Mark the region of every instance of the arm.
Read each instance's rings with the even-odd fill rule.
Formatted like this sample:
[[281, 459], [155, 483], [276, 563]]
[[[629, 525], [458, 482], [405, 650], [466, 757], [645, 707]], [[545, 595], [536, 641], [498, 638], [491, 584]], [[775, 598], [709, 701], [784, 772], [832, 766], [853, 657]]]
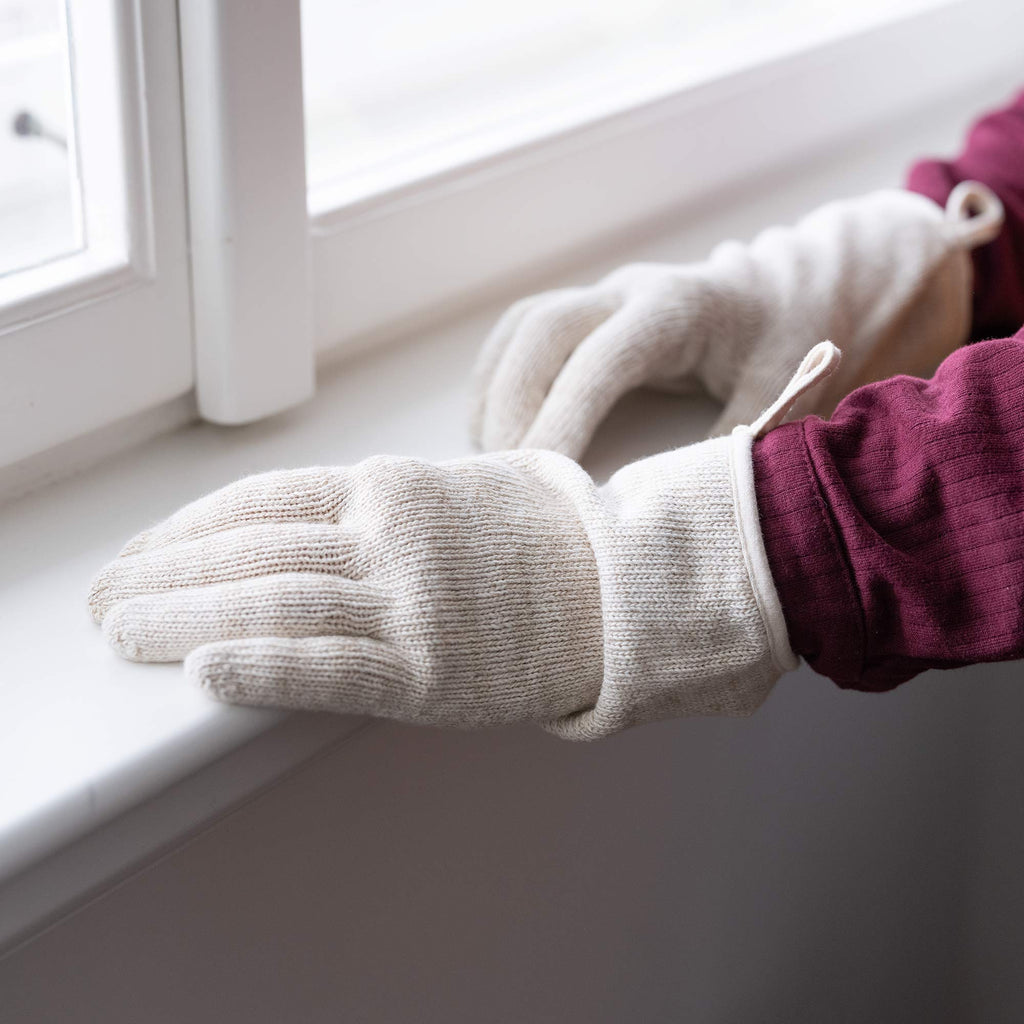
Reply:
[[888, 690], [926, 669], [1024, 658], [1024, 329], [1014, 337], [964, 347], [947, 358], [930, 381], [902, 376], [860, 388], [840, 403], [829, 423], [815, 417], [784, 425], [755, 443], [753, 453], [756, 493], [766, 549], [794, 651], [842, 687], [873, 691]]

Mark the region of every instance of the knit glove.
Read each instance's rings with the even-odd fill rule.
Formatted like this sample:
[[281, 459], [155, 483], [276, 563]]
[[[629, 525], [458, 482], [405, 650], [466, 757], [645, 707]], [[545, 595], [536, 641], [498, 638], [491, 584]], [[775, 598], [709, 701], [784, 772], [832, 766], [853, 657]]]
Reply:
[[965, 181], [951, 193], [945, 210], [914, 192], [891, 190], [822, 206], [792, 227], [771, 227], [748, 245], [729, 240], [715, 248], [706, 262], [682, 266], [639, 264], [622, 267], [593, 286], [561, 289], [524, 299], [510, 308], [484, 344], [474, 374], [471, 434], [483, 450], [523, 447], [547, 448], [578, 459], [601, 421], [623, 393], [641, 386], [680, 392], [701, 386], [725, 406], [710, 436], [725, 434], [737, 424], [748, 423], [768, 404], [812, 345], [827, 336], [844, 351], [843, 365], [827, 384], [793, 407], [791, 418], [813, 412], [826, 417], [853, 388], [900, 372], [928, 377], [941, 360], [966, 340], [969, 331], [972, 280], [969, 250], [996, 236], [1003, 220], [999, 199], [984, 185]]
[[[746, 715], [757, 709], [780, 674], [796, 665], [765, 556], [755, 502], [751, 457], [752, 437], [778, 420], [778, 407], [752, 428], [627, 465], [599, 489], [579, 466], [557, 453], [529, 449], [434, 464], [407, 458], [375, 457], [350, 468], [315, 468], [250, 476], [194, 503], [136, 539], [95, 579], [90, 606], [112, 646], [129, 659], [149, 661], [185, 660], [186, 674], [218, 699], [245, 704], [369, 714], [428, 724], [472, 727], [535, 720], [568, 739], [593, 739], [644, 721], [695, 714]], [[817, 348], [782, 404], [834, 366], [836, 349], [827, 343]]]

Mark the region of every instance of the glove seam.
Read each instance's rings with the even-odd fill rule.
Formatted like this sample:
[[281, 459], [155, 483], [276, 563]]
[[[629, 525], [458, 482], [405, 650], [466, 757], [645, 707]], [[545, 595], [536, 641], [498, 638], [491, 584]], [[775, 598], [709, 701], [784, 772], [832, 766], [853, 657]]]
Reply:
[[748, 426], [738, 426], [733, 431], [731, 440], [730, 479], [733, 492], [734, 515], [746, 574], [753, 593], [774, 666], [780, 675], [798, 667], [799, 659], [792, 649], [780, 600], [771, 571], [761, 530], [754, 481], [752, 455], [753, 434]]

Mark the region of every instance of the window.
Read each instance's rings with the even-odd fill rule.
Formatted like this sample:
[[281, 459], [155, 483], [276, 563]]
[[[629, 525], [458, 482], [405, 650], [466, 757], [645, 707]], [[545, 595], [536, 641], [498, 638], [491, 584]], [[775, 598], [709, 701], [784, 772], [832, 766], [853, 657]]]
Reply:
[[813, 0], [783, 0], [767, 5], [756, 0], [560, 0], [499, 0], [484, 4], [466, 0], [355, 0], [341, 5], [331, 0], [301, 0], [307, 162], [311, 211], [330, 209], [629, 106], [836, 37], [926, 6], [921, 0], [865, 0], [853, 6]]
[[195, 389], [201, 416], [227, 424], [250, 421], [296, 404], [312, 393], [316, 352], [352, 350], [446, 313], [484, 293], [542, 286], [542, 271], [578, 251], [741, 181], [783, 167], [872, 125], [1000, 74], [1015, 85], [1024, 8], [1010, 0], [872, 0], [846, 6], [819, 1], [671, 0], [494, 0], [349, 0], [0, 0], [0, 464], [5, 464]]
[[0, 137], [0, 277], [81, 250], [84, 242], [81, 222], [67, 32], [63, 6], [56, 1], [30, 3], [25, 0], [4, 0], [0, 5], [0, 125], [4, 129]]
[[186, 210], [179, 93], [176, 9], [173, 0], [65, 0], [0, 0], [0, 98], [4, 119], [0, 151], [0, 217], [4, 223], [0, 291], [0, 464], [9, 463], [186, 391], [192, 384], [185, 219]]
[[341, 5], [325, 0], [302, 0], [315, 340], [319, 349], [355, 348], [466, 303], [467, 294], [542, 288], [544, 271], [583, 249], [741, 182], [777, 170], [888, 119], [893, 119], [1002, 73], [1008, 89], [1016, 85], [1024, 7], [1009, 0], [874, 0], [854, 5], [808, 0], [759, 5], [749, 0], [636, 0], [566, 0], [562, 3], [377, 0]]

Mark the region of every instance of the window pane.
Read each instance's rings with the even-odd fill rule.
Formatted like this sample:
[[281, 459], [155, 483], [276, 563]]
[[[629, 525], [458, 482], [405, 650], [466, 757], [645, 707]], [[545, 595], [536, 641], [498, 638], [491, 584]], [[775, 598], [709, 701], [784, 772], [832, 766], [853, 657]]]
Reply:
[[928, 6], [935, 0], [866, 0], [841, 6], [832, 0], [780, 0], [772, 5], [753, 0], [629, 0], [429, 0], [301, 0], [308, 179], [311, 192], [329, 187], [325, 204], [334, 205], [493, 152], [568, 124], [713, 76], [827, 36], [840, 34], [909, 9]]
[[38, 265], [83, 248], [78, 184], [75, 168], [68, 40], [63, 0], [0, 0], [0, 276]]

